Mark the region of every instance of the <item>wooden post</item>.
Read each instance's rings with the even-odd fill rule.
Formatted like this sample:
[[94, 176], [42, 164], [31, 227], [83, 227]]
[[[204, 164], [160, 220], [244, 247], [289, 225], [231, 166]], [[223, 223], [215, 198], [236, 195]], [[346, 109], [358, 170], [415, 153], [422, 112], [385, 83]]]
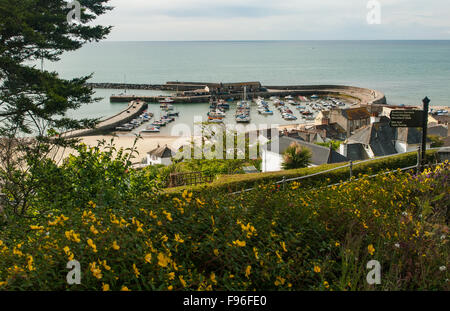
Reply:
[[426, 164], [426, 149], [427, 133], [428, 119], [428, 115], [430, 99], [426, 96], [423, 100], [423, 122], [422, 129], [423, 127], [422, 136], [422, 159], [421, 157], [422, 162], [422, 166], [423, 168]]
[[421, 170], [422, 160], [421, 154], [422, 155], [421, 151], [421, 147], [419, 145], [418, 149], [417, 158], [417, 172], [418, 174]]

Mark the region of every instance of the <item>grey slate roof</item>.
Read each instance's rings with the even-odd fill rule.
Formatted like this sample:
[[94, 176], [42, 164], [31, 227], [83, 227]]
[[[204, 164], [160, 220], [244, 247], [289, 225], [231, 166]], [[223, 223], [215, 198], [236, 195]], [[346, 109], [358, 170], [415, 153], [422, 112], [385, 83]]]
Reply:
[[[394, 142], [395, 138], [395, 129], [390, 127], [390, 125], [386, 123], [373, 123], [373, 124], [357, 130], [353, 135], [348, 138], [348, 143], [358, 143], [364, 145], [370, 145], [371, 148], [375, 156], [380, 156], [389, 155], [397, 153]], [[354, 149], [353, 152], [357, 152], [361, 155], [359, 150]], [[352, 147], [355, 148], [360, 148], [358, 147]]]
[[447, 137], [448, 135], [448, 128], [445, 126], [441, 124], [439, 125], [437, 125], [428, 127], [427, 131], [428, 135], [435, 135], [443, 137]]
[[369, 158], [365, 150], [363, 145], [359, 143], [355, 143], [351, 144], [348, 144], [347, 147], [347, 158], [350, 160], [355, 161], [360, 160], [364, 160]]
[[149, 154], [156, 157], [161, 158], [170, 158], [174, 156], [175, 154], [171, 149], [167, 147], [167, 145], [163, 147], [159, 147], [153, 150], [148, 153]]
[[[396, 140], [397, 140], [408, 143], [409, 144], [420, 144], [422, 140], [422, 131], [416, 128], [398, 128], [397, 131]], [[427, 138], [427, 142], [430, 142], [429, 138], [428, 140]]]
[[[312, 154], [311, 163], [315, 165], [334, 163], [347, 162], [348, 160], [347, 158], [333, 150], [329, 148], [310, 143], [290, 137], [283, 136], [273, 142], [279, 144], [279, 154], [283, 154], [286, 150], [293, 142], [297, 143], [303, 147], [308, 148]], [[270, 150], [270, 146], [265, 145], [264, 149]]]

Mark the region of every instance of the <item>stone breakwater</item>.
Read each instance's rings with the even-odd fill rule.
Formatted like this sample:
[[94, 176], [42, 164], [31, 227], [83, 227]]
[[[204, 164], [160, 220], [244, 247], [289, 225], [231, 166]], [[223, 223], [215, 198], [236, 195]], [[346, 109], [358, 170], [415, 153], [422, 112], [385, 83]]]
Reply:
[[[292, 85], [290, 86], [264, 86], [265, 91], [247, 92], [248, 98], [255, 98], [259, 96], [266, 98], [273, 96], [311, 96], [311, 95], [344, 97], [352, 99], [356, 103], [365, 105], [378, 104], [386, 104], [386, 98], [384, 94], [378, 91], [370, 89], [351, 86], [325, 85], [314, 85], [308, 86]], [[127, 102], [140, 99], [149, 103], [156, 103], [165, 98], [158, 96], [121, 95], [120, 95], [110, 97], [110, 102]], [[210, 101], [211, 95], [200, 95], [198, 96], [178, 96], [171, 98], [177, 103], [197, 103]], [[214, 95], [217, 97], [225, 100], [230, 99], [238, 100], [243, 98], [243, 92], [237, 92], [235, 93]], [[191, 85], [183, 84], [182, 87], [193, 87], [198, 89], [199, 85]], [[181, 84], [171, 85], [169, 87], [178, 87], [178, 91]], [[168, 84], [162, 86], [167, 87]]]
[[127, 108], [119, 113], [99, 123], [95, 128], [91, 129], [84, 129], [63, 133], [62, 136], [69, 138], [77, 138], [79, 137], [96, 135], [112, 131], [118, 126], [122, 125], [129, 122], [137, 117], [142, 114], [144, 110], [148, 109], [148, 104], [143, 101], [131, 101]]

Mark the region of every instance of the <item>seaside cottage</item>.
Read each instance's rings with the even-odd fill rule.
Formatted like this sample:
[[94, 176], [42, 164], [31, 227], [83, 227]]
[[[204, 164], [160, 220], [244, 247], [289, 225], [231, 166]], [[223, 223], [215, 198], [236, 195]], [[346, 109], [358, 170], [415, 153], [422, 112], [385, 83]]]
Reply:
[[315, 120], [315, 125], [329, 125], [336, 124], [343, 128], [348, 138], [355, 130], [356, 130], [370, 124], [371, 120], [371, 115], [366, 107], [356, 107], [358, 108], [338, 109], [332, 109], [328, 111], [321, 111], [318, 115]]
[[[365, 127], [358, 130], [339, 146], [339, 153], [349, 159], [354, 161], [407, 152], [417, 151], [422, 142], [422, 133], [420, 129], [414, 128], [392, 128], [389, 123], [389, 119], [383, 116], [380, 122], [375, 122]], [[431, 141], [427, 138], [427, 148], [430, 148]]]
[[147, 153], [147, 165], [163, 165], [167, 166], [172, 164], [172, 159], [175, 155], [175, 151], [174, 153], [166, 144], [163, 148], [158, 145], [159, 146], [155, 149]]

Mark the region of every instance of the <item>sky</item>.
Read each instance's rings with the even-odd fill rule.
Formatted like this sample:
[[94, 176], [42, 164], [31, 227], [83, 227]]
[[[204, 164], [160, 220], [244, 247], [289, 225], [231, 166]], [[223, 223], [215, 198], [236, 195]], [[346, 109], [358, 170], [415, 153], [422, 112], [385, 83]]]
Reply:
[[[450, 40], [450, 0], [270, 0], [114, 0], [110, 0], [111, 5], [116, 8], [98, 19], [98, 24], [115, 26], [108, 38], [109, 41], [192, 41], [215, 40]], [[368, 16], [372, 23], [368, 24]]]

